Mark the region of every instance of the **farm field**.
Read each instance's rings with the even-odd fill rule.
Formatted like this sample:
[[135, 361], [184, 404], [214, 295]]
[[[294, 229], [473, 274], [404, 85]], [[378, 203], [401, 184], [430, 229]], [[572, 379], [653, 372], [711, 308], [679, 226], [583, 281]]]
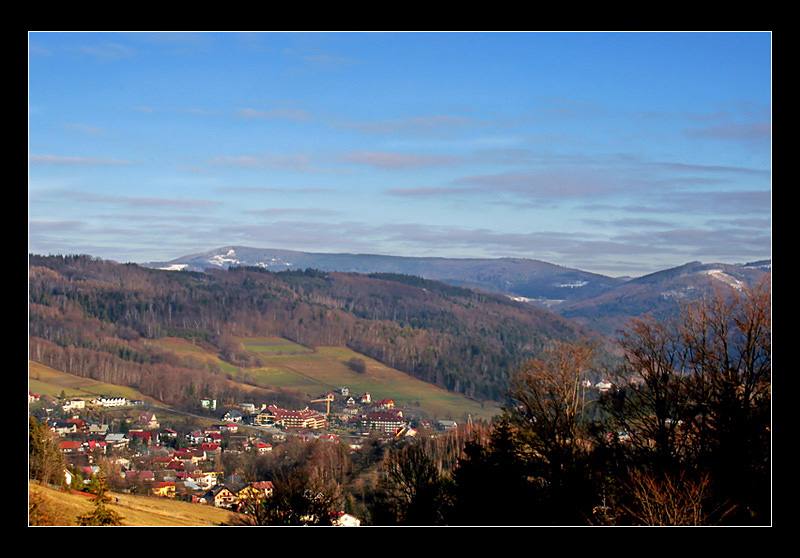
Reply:
[[58, 397], [63, 393], [69, 398], [88, 398], [103, 395], [114, 397], [125, 397], [129, 399], [146, 401], [150, 403], [157, 403], [156, 401], [143, 395], [135, 389], [123, 386], [101, 382], [88, 378], [81, 377], [59, 371], [36, 362], [28, 361], [28, 390], [37, 394]]
[[[216, 355], [186, 340], [174, 338], [167, 338], [156, 341], [163, 347], [194, 358], [215, 362], [233, 378], [269, 388], [281, 388], [294, 390], [311, 398], [315, 398], [345, 385], [352, 394], [370, 393], [373, 399], [392, 398], [399, 407], [412, 411], [417, 410], [432, 418], [452, 418], [458, 420], [470, 415], [475, 419], [490, 419], [501, 410], [497, 407], [484, 405], [419, 380], [345, 347], [326, 347], [308, 348], [280, 338], [259, 337], [255, 338], [234, 338], [246, 351], [258, 355], [263, 366], [248, 368], [239, 368], [223, 361]], [[346, 364], [353, 357], [363, 359], [366, 364], [365, 373], [355, 372]]]

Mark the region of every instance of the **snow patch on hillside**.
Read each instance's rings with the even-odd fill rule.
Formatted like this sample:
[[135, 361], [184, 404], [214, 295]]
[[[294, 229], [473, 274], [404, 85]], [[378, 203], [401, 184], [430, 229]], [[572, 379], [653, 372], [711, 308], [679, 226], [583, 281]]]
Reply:
[[743, 282], [728, 274], [721, 270], [715, 269], [703, 271], [702, 273], [718, 281], [725, 283], [733, 288], [738, 290], [742, 290], [745, 286]]
[[219, 254], [214, 255], [208, 259], [208, 263], [220, 267], [224, 267], [231, 264], [236, 265], [240, 263], [236, 256], [234, 249], [230, 249], [225, 255]]
[[588, 284], [588, 281], [582, 280], [577, 280], [567, 283], [554, 284], [553, 286], [559, 288], [579, 288], [584, 286]]

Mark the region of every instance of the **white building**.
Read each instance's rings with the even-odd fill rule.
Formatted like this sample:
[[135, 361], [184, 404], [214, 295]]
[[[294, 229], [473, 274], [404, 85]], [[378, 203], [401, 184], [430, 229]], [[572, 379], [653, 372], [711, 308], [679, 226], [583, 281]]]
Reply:
[[92, 403], [99, 405], [103, 407], [118, 407], [127, 405], [127, 399], [124, 397], [112, 397], [108, 398], [106, 397], [102, 397], [94, 400]]

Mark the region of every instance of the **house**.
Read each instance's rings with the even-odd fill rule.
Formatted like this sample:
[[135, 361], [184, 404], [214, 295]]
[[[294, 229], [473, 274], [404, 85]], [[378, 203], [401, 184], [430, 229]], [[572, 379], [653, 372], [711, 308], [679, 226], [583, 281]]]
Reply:
[[183, 475], [183, 479], [190, 480], [196, 484], [202, 489], [206, 490], [210, 490], [213, 486], [217, 484], [218, 478], [218, 474], [213, 472], [197, 472], [193, 473], [190, 473]]
[[52, 420], [47, 422], [51, 430], [62, 436], [73, 433], [76, 433], [78, 430], [78, 425], [74, 422], [63, 420]]
[[89, 484], [90, 480], [93, 476], [101, 471], [101, 467], [97, 465], [91, 465], [87, 466], [79, 467], [78, 469], [82, 474], [84, 478], [84, 484]]
[[186, 464], [184, 461], [173, 459], [167, 464], [166, 469], [170, 471], [186, 471]]
[[357, 517], [351, 515], [344, 512], [333, 512], [331, 519], [331, 524], [334, 526], [360, 526], [361, 522]]
[[174, 497], [176, 490], [176, 486], [175, 482], [159, 482], [154, 485], [152, 489], [152, 493], [157, 496], [170, 498]]
[[376, 409], [389, 410], [395, 408], [395, 403], [393, 399], [389, 398], [385, 398], [375, 404]]
[[86, 406], [86, 401], [79, 399], [75, 399], [73, 400], [68, 400], [62, 405], [62, 409], [65, 411], [84, 409]]
[[94, 435], [100, 435], [105, 436], [108, 432], [109, 426], [106, 424], [102, 424], [95, 422], [88, 422], [88, 433]]
[[64, 421], [66, 422], [75, 424], [77, 432], [85, 432], [88, 428], [88, 424], [85, 420], [78, 418], [69, 418]]
[[82, 452], [83, 448], [82, 442], [74, 441], [61, 441], [59, 444], [59, 448], [62, 453], [69, 454], [73, 454]]
[[439, 420], [437, 424], [438, 424], [439, 429], [444, 430], [448, 430], [455, 429], [458, 425], [457, 421], [451, 420]]
[[201, 448], [186, 448], [182, 450], [176, 451], [173, 455], [173, 459], [191, 463], [194, 465], [207, 459], [206, 452]]
[[228, 422], [240, 423], [243, 419], [242, 413], [236, 410], [231, 410], [226, 413], [222, 418], [224, 420]]
[[106, 435], [105, 440], [109, 448], [113, 449], [117, 449], [126, 447], [129, 443], [129, 439], [122, 433], [111, 433]]
[[241, 500], [248, 498], [260, 499], [263, 498], [268, 498], [272, 497], [274, 490], [274, 484], [270, 481], [263, 481], [259, 482], [253, 482], [243, 488], [237, 492], [237, 497]]
[[150, 430], [159, 429], [160, 425], [154, 413], [141, 413], [138, 419], [138, 423], [142, 428], [146, 430]]
[[190, 481], [175, 481], [174, 483], [176, 488], [174, 497], [186, 501], [194, 503], [198, 503], [201, 495], [204, 491], [200, 486]]
[[222, 508], [231, 508], [236, 507], [239, 503], [239, 499], [234, 491], [224, 484], [217, 484], [207, 491], [203, 497], [203, 499], [207, 504]]
[[129, 432], [131, 441], [142, 443], [149, 446], [152, 444], [158, 444], [158, 432], [136, 430], [132, 430]]
[[205, 398], [200, 400], [200, 404], [202, 408], [207, 409], [216, 410], [217, 406], [217, 402], [216, 399], [211, 399]]
[[174, 430], [166, 428], [160, 432], [160, 433], [159, 437], [165, 439], [169, 440], [173, 440], [177, 439], [177, 437], [178, 433]]
[[271, 444], [260, 441], [256, 441], [250, 445], [250, 448], [259, 454], [263, 454], [273, 450], [273, 446]]
[[126, 406], [128, 402], [125, 397], [101, 397], [92, 401], [92, 403], [103, 407], [117, 407]]
[[186, 434], [186, 438], [189, 443], [193, 444], [197, 444], [202, 443], [205, 439], [205, 433], [201, 431], [193, 431]]
[[595, 386], [599, 391], [604, 392], [605, 392], [612, 388], [613, 386], [614, 385], [607, 381], [599, 381]]
[[94, 452], [97, 451], [104, 454], [106, 453], [107, 445], [108, 445], [105, 441], [101, 441], [89, 440], [83, 444], [86, 450], [90, 452]]

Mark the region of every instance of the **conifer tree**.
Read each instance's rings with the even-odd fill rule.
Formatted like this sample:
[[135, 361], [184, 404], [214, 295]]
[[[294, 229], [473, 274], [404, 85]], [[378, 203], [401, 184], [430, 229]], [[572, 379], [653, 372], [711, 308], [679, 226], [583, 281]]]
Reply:
[[78, 525], [83, 526], [120, 526], [123, 518], [121, 515], [107, 506], [110, 501], [110, 497], [106, 494], [106, 479], [102, 474], [98, 474], [93, 481], [92, 491], [94, 495], [93, 501], [94, 507], [92, 511], [78, 517]]

